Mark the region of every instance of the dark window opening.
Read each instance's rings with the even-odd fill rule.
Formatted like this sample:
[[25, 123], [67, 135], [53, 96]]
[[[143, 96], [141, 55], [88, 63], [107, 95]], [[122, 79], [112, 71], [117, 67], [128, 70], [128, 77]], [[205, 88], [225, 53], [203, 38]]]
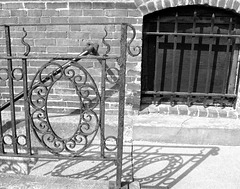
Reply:
[[142, 75], [142, 103], [162, 103], [167, 102], [172, 105], [181, 103], [189, 105], [196, 104], [200, 104], [206, 106], [210, 105], [227, 106], [234, 106], [237, 98], [238, 74], [238, 63], [240, 23], [239, 24], [240, 17], [235, 13], [221, 9], [202, 6], [187, 6], [167, 9], [153, 13], [144, 17], [143, 30], [143, 52]]

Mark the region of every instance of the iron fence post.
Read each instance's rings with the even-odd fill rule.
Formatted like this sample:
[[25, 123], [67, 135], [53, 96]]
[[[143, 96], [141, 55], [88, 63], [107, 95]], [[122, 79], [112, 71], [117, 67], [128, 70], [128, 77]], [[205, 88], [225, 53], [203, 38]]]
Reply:
[[117, 144], [118, 148], [117, 153], [117, 184], [116, 182], [117, 189], [121, 189], [122, 167], [123, 145], [124, 122], [124, 116], [125, 96], [125, 82], [126, 62], [127, 42], [127, 24], [122, 24], [121, 26], [121, 30], [120, 49], [120, 57], [118, 61], [119, 61], [120, 68], [119, 75], [119, 86], [120, 84], [119, 91], [119, 105], [118, 124], [118, 137]]

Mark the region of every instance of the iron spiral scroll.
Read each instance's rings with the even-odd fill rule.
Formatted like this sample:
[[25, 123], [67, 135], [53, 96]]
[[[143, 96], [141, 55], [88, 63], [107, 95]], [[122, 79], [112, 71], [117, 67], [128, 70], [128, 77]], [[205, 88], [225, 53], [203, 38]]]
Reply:
[[[96, 84], [90, 74], [79, 64], [75, 61], [70, 61], [67, 66], [63, 66], [56, 61], [51, 60], [40, 68], [33, 79], [30, 87], [29, 98], [31, 109], [30, 115], [32, 128], [39, 142], [50, 152], [56, 155], [76, 156], [83, 152], [91, 144], [97, 133], [100, 124], [98, 115], [95, 111], [96, 106], [99, 104], [100, 98], [99, 92]], [[62, 138], [55, 133], [49, 120], [48, 109], [48, 98], [52, 87], [60, 80], [64, 80], [69, 81], [75, 90], [79, 100], [80, 115], [78, 124], [76, 129], [72, 136], [67, 138]], [[58, 74], [54, 74], [54, 71], [49, 73], [46, 77], [46, 71], [48, 71], [50, 67], [55, 67]]]

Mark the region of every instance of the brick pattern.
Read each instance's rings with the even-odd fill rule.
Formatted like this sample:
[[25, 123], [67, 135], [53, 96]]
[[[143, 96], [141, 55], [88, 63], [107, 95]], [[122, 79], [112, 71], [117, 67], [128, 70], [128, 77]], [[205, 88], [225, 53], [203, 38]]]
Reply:
[[193, 106], [189, 107], [185, 105], [177, 105], [173, 107], [172, 107], [168, 105], [160, 104], [162, 105], [155, 105], [151, 104], [153, 105], [144, 105], [142, 106], [142, 110], [137, 113], [142, 114], [146, 114], [157, 113], [167, 115], [183, 115], [195, 117], [199, 117], [216, 118], [224, 118], [239, 119], [240, 117], [240, 116], [237, 111], [231, 108], [225, 108], [211, 107], [205, 108], [201, 106]]
[[[0, 2], [0, 24], [23, 24], [28, 23], [36, 24], [79, 23], [99, 23], [126, 22], [134, 25], [137, 30], [137, 37], [131, 46], [141, 45], [141, 35], [142, 15], [140, 11], [136, 9], [135, 1], [71, 1], [50, 1], [46, 0], [40, 1], [24, 1], [20, 0], [16, 1], [12, 1]], [[25, 40], [31, 45], [31, 51], [30, 55], [39, 56], [54, 56], [63, 55], [74, 56], [80, 53], [88, 41], [99, 42], [99, 53], [104, 54], [107, 48], [102, 44], [102, 39], [105, 34], [103, 26], [90, 26], [84, 25], [64, 26], [60, 25], [58, 26], [25, 27], [28, 34]], [[62, 86], [59, 81], [53, 90], [53, 94], [49, 95], [49, 108], [51, 105], [53, 111], [61, 112], [64, 111], [71, 111], [78, 106], [76, 95], [72, 93], [72, 88], [68, 86]], [[140, 89], [140, 63], [141, 57], [133, 58], [128, 56], [127, 75], [128, 86], [127, 91], [129, 104], [133, 103], [139, 103], [134, 100], [133, 96], [140, 99], [139, 91]], [[106, 40], [111, 46], [110, 55], [119, 54], [120, 27], [114, 26], [107, 26], [108, 35]], [[13, 55], [23, 55], [25, 49], [21, 42], [21, 38], [23, 35], [22, 27], [14, 27], [11, 29], [12, 47]], [[108, 88], [106, 104], [107, 112], [111, 114], [117, 114], [118, 108], [116, 103], [118, 99], [115, 97], [118, 93], [117, 88], [107, 83]], [[101, 66], [98, 61], [88, 61], [80, 62], [94, 78], [98, 86], [100, 86], [101, 76]], [[28, 70], [28, 76], [29, 82], [33, 78], [39, 67], [46, 63], [46, 60], [40, 60], [38, 61], [29, 61]], [[1, 93], [0, 102], [1, 104], [9, 100], [8, 85], [8, 81], [0, 81], [0, 87]], [[6, 51], [5, 47], [4, 28], [0, 28], [0, 54], [5, 55]], [[14, 93], [16, 94], [22, 91], [22, 81], [15, 81]], [[17, 111], [23, 111], [23, 100], [19, 100], [16, 105]], [[21, 68], [21, 61], [13, 60], [14, 68]], [[116, 62], [108, 61], [108, 68], [114, 66], [118, 66]], [[0, 61], [1, 67], [6, 69], [7, 65], [6, 61]], [[131, 105], [126, 105], [127, 113], [131, 110]], [[108, 70], [108, 75], [112, 74], [112, 70]], [[57, 87], [61, 87], [62, 91], [56, 90]], [[0, 71], [1, 77], [2, 75], [4, 71]], [[135, 75], [131, 75], [134, 71]], [[131, 37], [131, 31], [129, 35]]]
[[143, 0], [135, 0], [135, 3], [138, 8], [142, 13], [144, 15], [154, 12], [154, 11], [164, 9], [170, 7], [182, 6], [191, 5], [208, 5], [227, 9], [231, 9], [237, 12], [238, 14], [240, 11], [240, 1], [238, 0], [147, 0], [149, 1]]

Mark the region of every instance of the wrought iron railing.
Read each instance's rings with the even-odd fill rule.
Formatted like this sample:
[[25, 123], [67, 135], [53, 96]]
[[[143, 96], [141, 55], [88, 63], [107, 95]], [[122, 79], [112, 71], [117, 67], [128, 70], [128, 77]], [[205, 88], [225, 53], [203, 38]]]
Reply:
[[[94, 23], [90, 24], [55, 24], [71, 26], [79, 25], [120, 26], [120, 37], [119, 41], [120, 47], [120, 55], [108, 55], [112, 47], [104, 40], [108, 34], [105, 28], [106, 35], [102, 38], [102, 42], [107, 48], [106, 52], [102, 55], [97, 55], [98, 45], [90, 42], [81, 54], [75, 57], [63, 56], [36, 56], [29, 54], [32, 47], [24, 40], [27, 36], [27, 30], [23, 28], [23, 35], [21, 41], [26, 50], [23, 56], [12, 56], [11, 33], [11, 27], [29, 27], [50, 26], [42, 24], [8, 25], [1, 25], [4, 29], [6, 44], [6, 56], [1, 56], [0, 59], [7, 61], [7, 68], [0, 68], [0, 72], [5, 72], [5, 77], [0, 77], [0, 82], [4, 81], [8, 83], [9, 93], [9, 100], [0, 106], [0, 156], [11, 157], [36, 158], [68, 159], [91, 160], [112, 161], [116, 163], [116, 187], [121, 188], [122, 164], [123, 142], [124, 120], [125, 88], [125, 77], [127, 56], [127, 52], [132, 56], [137, 56], [140, 52], [136, 54], [131, 52], [130, 46], [136, 34], [134, 26], [124, 23], [100, 24]], [[53, 128], [50, 119], [48, 100], [53, 86], [60, 80], [68, 81], [74, 89], [76, 95], [79, 100], [79, 120], [76, 129], [70, 137], [60, 137]], [[117, 136], [105, 136], [105, 105], [107, 85], [109, 83], [116, 84], [118, 92], [118, 129]], [[101, 68], [101, 78], [100, 85], [96, 84], [95, 79], [82, 64], [80, 60], [97, 60]], [[25, 131], [18, 133], [16, 114], [16, 102], [23, 98], [24, 100], [24, 117], [25, 123], [24, 127]], [[28, 62], [31, 60], [42, 60], [47, 61], [38, 70], [34, 77], [29, 82], [28, 73]], [[93, 142], [98, 132], [100, 133], [99, 152], [99, 156], [93, 156], [85, 152]], [[10, 107], [10, 128], [4, 130], [4, 125], [2, 112]], [[15, 81], [22, 81], [23, 91], [16, 95], [14, 89], [14, 85]], [[117, 74], [113, 79], [109, 79], [109, 72], [114, 69]], [[108, 67], [107, 63], [110, 60], [116, 61], [116, 67]], [[132, 34], [131, 39], [127, 42], [128, 28], [132, 29]], [[21, 61], [21, 67], [14, 67], [14, 60]], [[36, 147], [33, 143], [33, 137], [37, 138], [38, 143], [42, 145]], [[107, 146], [109, 141], [112, 141], [111, 146]], [[14, 76], [17, 71], [18, 77]]]

